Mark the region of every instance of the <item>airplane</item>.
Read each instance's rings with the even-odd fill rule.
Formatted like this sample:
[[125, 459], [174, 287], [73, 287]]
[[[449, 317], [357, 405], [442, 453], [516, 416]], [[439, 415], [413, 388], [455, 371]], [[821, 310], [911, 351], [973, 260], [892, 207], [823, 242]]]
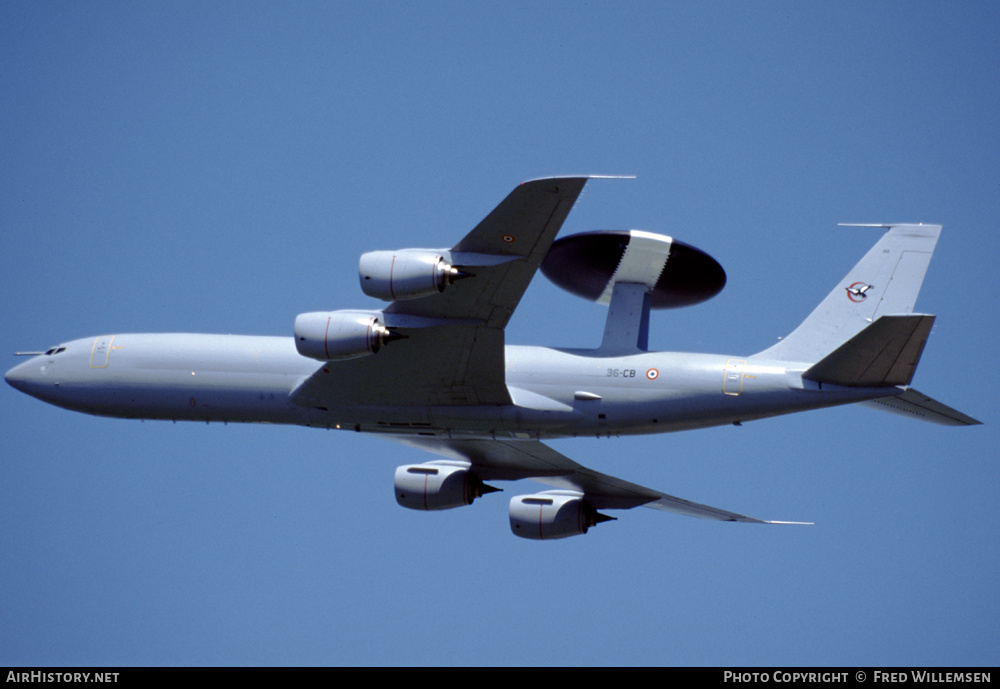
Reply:
[[[37, 353], [5, 374], [8, 384], [47, 403], [88, 414], [133, 419], [277, 423], [377, 434], [438, 455], [435, 460], [398, 467], [393, 478], [397, 503], [417, 511], [458, 508], [499, 489], [485, 482], [531, 479], [551, 489], [510, 499], [510, 528], [516, 536], [540, 541], [579, 535], [612, 518], [601, 511], [645, 507], [706, 519], [737, 522], [801, 524], [758, 519], [682, 499], [586, 468], [545, 444], [548, 439], [661, 433], [732, 424], [811, 409], [856, 403], [945, 425], [973, 425], [979, 422], [912, 389], [910, 383], [935, 317], [912, 311], [942, 226], [911, 224], [867, 225], [885, 230], [878, 242], [792, 333], [755, 355], [730, 355], [647, 351], [650, 310], [691, 305], [714, 296], [725, 285], [725, 272], [711, 256], [672, 237], [639, 230], [592, 232], [555, 238], [586, 183], [597, 176], [539, 178], [518, 185], [482, 222], [451, 248], [368, 252], [359, 259], [359, 280], [363, 293], [389, 303], [384, 308], [305, 313], [295, 319], [292, 338], [199, 334], [113, 334], [73, 340]], [[504, 328], [538, 269], [572, 293], [609, 305], [602, 344], [591, 350], [507, 345]]]

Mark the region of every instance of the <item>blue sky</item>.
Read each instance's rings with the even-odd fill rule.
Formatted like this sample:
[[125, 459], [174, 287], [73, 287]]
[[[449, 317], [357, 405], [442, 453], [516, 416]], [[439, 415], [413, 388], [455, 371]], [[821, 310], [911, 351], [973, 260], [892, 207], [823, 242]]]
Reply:
[[[638, 228], [671, 235], [713, 254], [728, 272], [727, 289], [702, 306], [653, 314], [651, 347], [748, 355], [790, 331], [878, 238], [877, 230], [836, 227], [837, 222], [934, 222], [945, 226], [917, 308], [938, 315], [914, 387], [985, 422], [976, 428], [943, 428], [854, 406], [671, 436], [553, 442], [584, 465], [677, 495], [761, 518], [815, 521], [813, 527], [766, 527], [708, 522], [637, 509], [574, 540], [537, 544], [510, 535], [503, 494], [460, 510], [425, 515], [397, 507], [391, 492], [394, 467], [430, 457], [377, 438], [299, 428], [125, 421], [73, 414], [0, 387], [0, 664], [395, 664], [996, 665], [1000, 630], [997, 402], [979, 379], [996, 354], [1000, 191], [1000, 8], [989, 2], [531, 3], [4, 3], [0, 7], [0, 218], [4, 239], [2, 351], [43, 349], [65, 340], [105, 333], [175, 331], [288, 335], [298, 312], [370, 306], [357, 286], [357, 257], [366, 250], [454, 244], [523, 179], [556, 174], [633, 174], [638, 179], [591, 182], [562, 232]], [[538, 275], [507, 330], [511, 343], [596, 347], [606, 310], [561, 291]], [[537, 485], [504, 483], [506, 497]]]

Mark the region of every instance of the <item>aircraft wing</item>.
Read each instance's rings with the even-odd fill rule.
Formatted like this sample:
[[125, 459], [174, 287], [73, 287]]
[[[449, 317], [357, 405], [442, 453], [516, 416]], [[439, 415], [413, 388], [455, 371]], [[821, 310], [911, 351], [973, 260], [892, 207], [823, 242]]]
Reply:
[[588, 177], [563, 177], [532, 180], [519, 185], [483, 220], [451, 249], [455, 265], [461, 265], [460, 253], [497, 257], [498, 265], [473, 268], [474, 278], [457, 282], [442, 293], [419, 299], [394, 302], [386, 309], [386, 313], [449, 319], [471, 319], [493, 328], [501, 328], [505, 326], [587, 181]]
[[453, 460], [468, 462], [476, 475], [483, 480], [514, 480], [528, 478], [558, 489], [582, 492], [585, 500], [596, 509], [627, 509], [640, 506], [706, 519], [752, 523], [783, 524], [803, 524], [803, 522], [778, 522], [761, 520], [679, 498], [586, 468], [541, 442], [532, 440], [447, 440], [409, 436], [383, 436]]
[[303, 406], [328, 407], [345, 404], [376, 405], [452, 405], [511, 404], [506, 386], [503, 330], [585, 184], [588, 177], [562, 177], [533, 180], [521, 184], [450, 251], [455, 265], [462, 266], [464, 256], [478, 260], [470, 278], [459, 280], [437, 295], [393, 302], [383, 310], [385, 327], [408, 338], [394, 342], [376, 356], [327, 363], [293, 392], [292, 401]]

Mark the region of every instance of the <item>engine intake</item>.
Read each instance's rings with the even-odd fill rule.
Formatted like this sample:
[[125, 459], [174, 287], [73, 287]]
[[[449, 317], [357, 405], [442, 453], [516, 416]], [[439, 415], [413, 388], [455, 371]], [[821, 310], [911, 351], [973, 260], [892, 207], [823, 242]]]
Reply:
[[591, 526], [601, 522], [616, 519], [597, 512], [594, 508], [584, 501], [581, 493], [557, 490], [511, 498], [509, 510], [511, 530], [517, 536], [529, 539], [540, 540], [556, 539], [585, 534]]
[[366, 295], [387, 301], [412, 299], [440, 293], [455, 281], [471, 275], [449, 264], [441, 253], [423, 249], [405, 249], [397, 251], [377, 251], [364, 253], [359, 260], [359, 279], [362, 290]]
[[469, 470], [469, 464], [445, 460], [440, 460], [421, 464], [400, 466], [396, 470], [394, 479], [396, 499], [401, 506], [411, 509], [428, 511], [449, 509], [471, 504], [477, 497], [500, 490], [484, 484], [481, 479]]
[[391, 332], [382, 325], [379, 318], [381, 314], [364, 311], [341, 310], [329, 312], [314, 312], [301, 314], [296, 318], [294, 327], [295, 343], [298, 351], [301, 355], [324, 361], [355, 358], [375, 354], [389, 342], [407, 337], [398, 333]]

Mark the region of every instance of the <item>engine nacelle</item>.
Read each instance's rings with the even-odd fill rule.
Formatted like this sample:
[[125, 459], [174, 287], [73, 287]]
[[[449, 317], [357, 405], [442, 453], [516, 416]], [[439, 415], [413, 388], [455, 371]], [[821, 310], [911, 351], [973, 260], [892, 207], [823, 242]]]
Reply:
[[580, 492], [554, 490], [526, 496], [517, 496], [511, 499], [509, 510], [511, 530], [515, 535], [529, 539], [542, 540], [562, 538], [585, 534], [592, 525], [615, 518], [600, 514], [584, 500]]
[[377, 251], [364, 253], [359, 260], [359, 277], [361, 288], [366, 295], [387, 301], [413, 299], [439, 293], [456, 280], [470, 275], [450, 265], [440, 252], [422, 249], [405, 249], [397, 251]]
[[394, 479], [396, 499], [401, 506], [411, 509], [427, 511], [449, 509], [471, 504], [475, 499], [487, 493], [500, 490], [485, 484], [471, 471], [466, 463], [441, 460], [421, 464], [400, 466], [396, 470]]
[[377, 353], [381, 347], [392, 341], [406, 336], [391, 332], [382, 325], [378, 313], [363, 311], [342, 310], [330, 312], [316, 312], [301, 314], [296, 317], [294, 328], [295, 343], [298, 351], [301, 355], [324, 361], [355, 358]]

